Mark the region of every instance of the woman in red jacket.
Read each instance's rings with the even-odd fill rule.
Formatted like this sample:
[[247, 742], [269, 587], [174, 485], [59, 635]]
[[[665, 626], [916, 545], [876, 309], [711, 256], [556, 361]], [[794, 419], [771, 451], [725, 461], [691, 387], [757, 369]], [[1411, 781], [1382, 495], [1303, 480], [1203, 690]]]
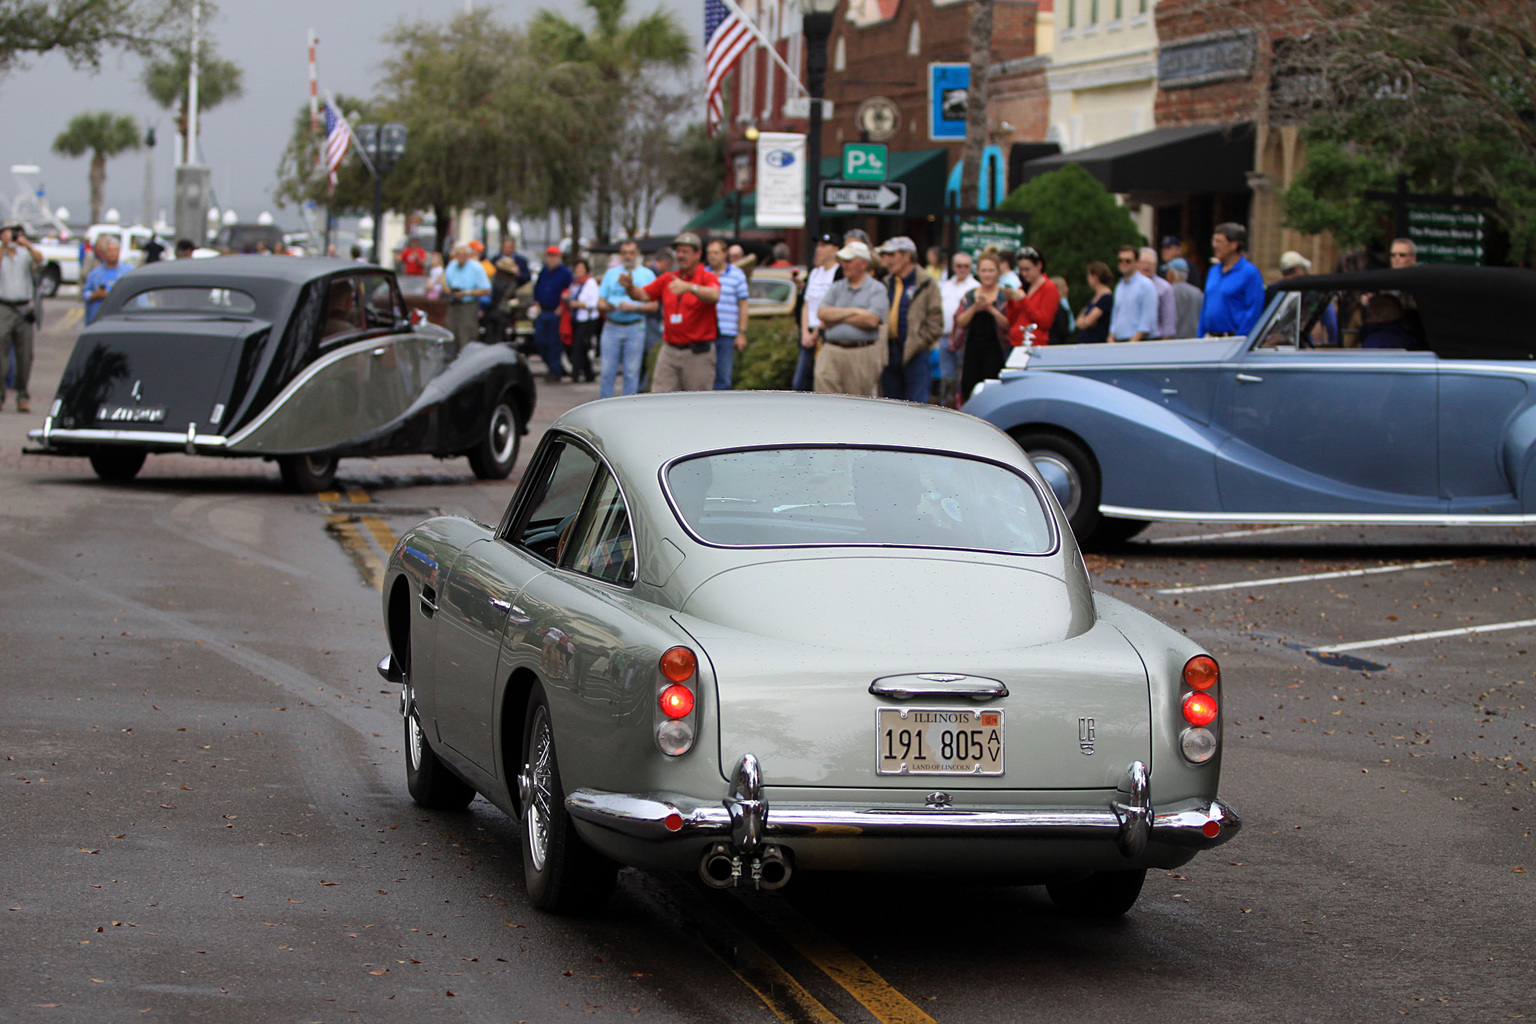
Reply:
[[1044, 257], [1035, 248], [1025, 247], [1017, 251], [1018, 272], [1024, 287], [1021, 299], [1018, 292], [1012, 293], [1008, 308], [1010, 343], [1016, 347], [1024, 344], [1026, 330], [1029, 325], [1034, 324], [1032, 340], [1033, 345], [1044, 345], [1048, 343], [1050, 332], [1060, 305], [1060, 295], [1056, 287], [1047, 277]]

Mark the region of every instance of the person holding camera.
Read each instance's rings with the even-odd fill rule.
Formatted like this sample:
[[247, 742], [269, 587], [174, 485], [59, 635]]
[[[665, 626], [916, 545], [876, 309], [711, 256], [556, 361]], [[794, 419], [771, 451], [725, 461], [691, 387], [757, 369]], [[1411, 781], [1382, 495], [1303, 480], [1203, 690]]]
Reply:
[[[13, 350], [15, 355], [15, 380], [18, 412], [30, 413], [28, 386], [33, 355], [34, 325], [36, 321], [35, 268], [44, 262], [44, 254], [26, 238], [21, 224], [13, 221], [0, 225], [0, 382], [6, 379]], [[5, 388], [0, 384], [0, 409], [4, 405]]]

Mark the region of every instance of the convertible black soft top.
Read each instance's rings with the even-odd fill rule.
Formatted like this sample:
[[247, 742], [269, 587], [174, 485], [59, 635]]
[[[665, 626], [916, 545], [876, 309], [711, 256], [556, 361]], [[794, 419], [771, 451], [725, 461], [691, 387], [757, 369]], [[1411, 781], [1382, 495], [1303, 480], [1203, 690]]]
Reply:
[[1347, 274], [1309, 275], [1278, 282], [1269, 288], [1270, 295], [1288, 291], [1398, 292], [1412, 297], [1429, 348], [1443, 358], [1468, 359], [1526, 360], [1536, 358], [1536, 271], [1512, 268], [1494, 268], [1451, 265], [1422, 265], [1399, 270], [1379, 270]]

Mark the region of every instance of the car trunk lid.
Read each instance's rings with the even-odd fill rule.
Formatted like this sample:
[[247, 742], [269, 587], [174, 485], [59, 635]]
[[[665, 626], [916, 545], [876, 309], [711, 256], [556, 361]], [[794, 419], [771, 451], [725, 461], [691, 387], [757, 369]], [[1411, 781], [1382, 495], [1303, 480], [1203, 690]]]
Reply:
[[[1151, 757], [1147, 674], [1136, 651], [1114, 627], [1094, 620], [1090, 595], [1036, 569], [936, 558], [795, 560], [746, 566], [717, 575], [693, 592], [685, 606], [685, 625], [700, 642], [716, 677], [723, 777], [748, 751], [759, 758], [769, 785], [853, 788], [975, 790], [1108, 788], [1116, 785], [1131, 761]], [[1003, 711], [1003, 775], [877, 775], [878, 709]], [[911, 688], [987, 689], [996, 680], [1008, 694], [981, 702], [963, 694], [901, 697], [870, 692], [877, 679], [887, 691]]]
[[228, 405], [232, 374], [245, 339], [268, 325], [247, 320], [138, 321], [117, 318], [88, 330], [77, 344], [60, 385], [57, 425], [63, 428], [183, 433], [194, 423], [202, 434], [217, 431], [215, 408]]

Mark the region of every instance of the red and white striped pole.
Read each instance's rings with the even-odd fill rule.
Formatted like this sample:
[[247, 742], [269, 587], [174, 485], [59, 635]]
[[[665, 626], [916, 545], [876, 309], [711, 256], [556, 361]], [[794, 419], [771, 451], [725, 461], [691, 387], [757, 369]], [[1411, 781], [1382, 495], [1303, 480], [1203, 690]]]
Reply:
[[317, 167], [321, 161], [321, 148], [319, 144], [320, 128], [318, 105], [316, 51], [317, 37], [315, 31], [312, 27], [308, 32], [309, 103], [310, 107], [312, 138], [316, 140], [315, 149], [315, 160]]

